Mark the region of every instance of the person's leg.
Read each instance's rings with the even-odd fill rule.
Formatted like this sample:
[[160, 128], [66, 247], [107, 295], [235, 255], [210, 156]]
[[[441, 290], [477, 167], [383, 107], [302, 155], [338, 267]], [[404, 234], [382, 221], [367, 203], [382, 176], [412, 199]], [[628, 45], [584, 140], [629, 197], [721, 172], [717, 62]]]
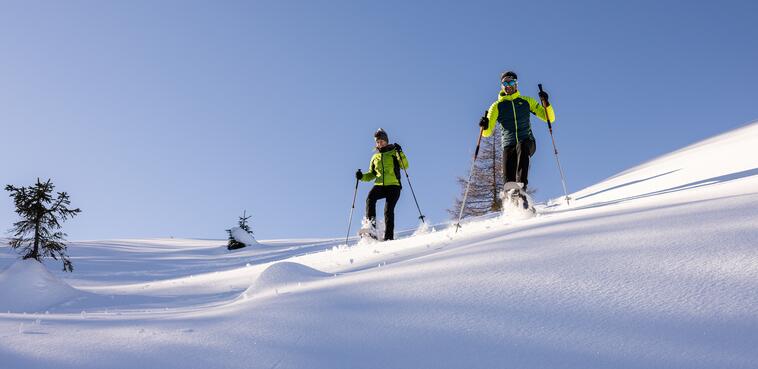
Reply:
[[399, 199], [401, 190], [401, 186], [387, 186], [386, 191], [386, 202], [384, 211], [385, 221], [385, 231], [384, 240], [394, 240], [394, 210], [395, 206]]
[[374, 227], [376, 224], [375, 220], [376, 216], [376, 204], [378, 200], [384, 197], [382, 186], [374, 186], [370, 191], [367, 197], [366, 202], [366, 218], [369, 219]]
[[516, 181], [523, 183], [524, 190], [526, 189], [528, 182], [528, 175], [530, 163], [530, 157], [534, 154], [536, 146], [533, 140], [525, 140], [520, 142], [517, 146], [517, 155], [518, 161], [516, 173]]
[[516, 146], [510, 146], [503, 148], [503, 167], [504, 183], [516, 181], [516, 172], [518, 161]]

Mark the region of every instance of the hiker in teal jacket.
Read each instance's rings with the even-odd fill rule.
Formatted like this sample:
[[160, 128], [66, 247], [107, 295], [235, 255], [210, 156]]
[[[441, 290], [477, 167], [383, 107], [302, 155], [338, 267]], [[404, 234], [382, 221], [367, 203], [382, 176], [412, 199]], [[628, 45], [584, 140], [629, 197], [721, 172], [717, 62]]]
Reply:
[[[545, 122], [549, 116], [550, 123], [555, 121], [555, 114], [552, 106], [548, 103], [546, 109], [538, 101], [531, 97], [521, 95], [518, 90], [518, 84], [516, 72], [508, 71], [501, 74], [501, 91], [497, 100], [489, 108], [487, 114], [481, 118], [479, 125], [483, 129], [482, 136], [487, 137], [491, 136], [497, 123], [501, 125], [501, 142], [503, 149], [503, 170], [505, 182], [521, 182], [525, 191], [528, 183], [528, 174], [530, 157], [536, 152], [536, 144], [531, 128], [530, 117], [532, 113]], [[546, 92], [540, 92], [538, 96], [548, 102], [548, 97]]]
[[379, 199], [386, 198], [386, 203], [384, 208], [385, 226], [384, 240], [394, 240], [394, 208], [399, 199], [402, 186], [400, 180], [400, 169], [408, 169], [408, 161], [399, 144], [389, 144], [388, 134], [381, 127], [374, 135], [377, 152], [372, 156], [369, 167], [369, 171], [364, 174], [360, 169], [356, 173], [356, 178], [363, 181], [374, 181], [374, 186], [368, 194], [366, 202], [366, 218], [370, 221], [373, 234], [376, 235], [375, 229], [376, 223], [376, 204]]

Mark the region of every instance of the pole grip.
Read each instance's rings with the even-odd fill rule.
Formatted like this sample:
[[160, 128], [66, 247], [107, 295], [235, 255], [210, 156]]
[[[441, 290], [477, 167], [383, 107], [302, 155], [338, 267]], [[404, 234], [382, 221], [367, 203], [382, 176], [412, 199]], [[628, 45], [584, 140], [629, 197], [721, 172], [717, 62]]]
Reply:
[[[477, 142], [477, 144], [474, 156], [474, 162], [478, 156], [478, 154], [480, 149], [480, 145], [483, 134], [484, 129], [485, 128], [480, 126], [480, 130]], [[486, 110], [483, 117], [487, 117], [489, 111], [487, 110]]]
[[[540, 98], [541, 103], [544, 108], [545, 108], [545, 112], [550, 133], [551, 133], [552, 136], [552, 125], [548, 115], [547, 109], [548, 105], [546, 100], [541, 97]], [[538, 84], [539, 92], [544, 92], [543, 89], [542, 84]]]
[[480, 127], [480, 130], [477, 142], [477, 144], [474, 156], [474, 161], [477, 159], [479, 151], [480, 151], [480, 145], [483, 134], [484, 127]]
[[[540, 96], [540, 100], [543, 106], [543, 107], [547, 108], [548, 104], [546, 100], [541, 97]], [[544, 92], [543, 89], [542, 84], [538, 84], [539, 92]], [[550, 124], [549, 120], [548, 123], [549, 124]]]

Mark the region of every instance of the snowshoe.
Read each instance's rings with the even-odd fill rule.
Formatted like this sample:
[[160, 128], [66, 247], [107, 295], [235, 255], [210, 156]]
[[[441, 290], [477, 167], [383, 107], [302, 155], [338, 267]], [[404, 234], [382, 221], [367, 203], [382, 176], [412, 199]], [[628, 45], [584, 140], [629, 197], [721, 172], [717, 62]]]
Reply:
[[523, 211], [533, 214], [537, 212], [531, 204], [529, 197], [523, 189], [523, 184], [516, 182], [508, 182], [504, 184], [502, 195], [503, 207], [504, 210], [510, 209]]
[[362, 221], [362, 228], [358, 232], [358, 236], [363, 240], [368, 240], [379, 241], [379, 235], [375, 223], [369, 220], [364, 218]]
[[378, 240], [378, 238], [376, 234], [376, 230], [368, 228], [364, 229], [363, 228], [358, 231], [358, 236], [362, 239], [369, 239]]

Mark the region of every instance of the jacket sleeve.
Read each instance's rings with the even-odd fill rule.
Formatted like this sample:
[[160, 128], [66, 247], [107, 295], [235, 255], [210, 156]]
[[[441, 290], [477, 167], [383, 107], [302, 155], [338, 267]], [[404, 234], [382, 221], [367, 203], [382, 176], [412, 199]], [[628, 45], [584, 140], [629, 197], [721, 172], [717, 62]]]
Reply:
[[366, 182], [374, 180], [377, 177], [375, 173], [376, 169], [375, 167], [374, 160], [375, 156], [373, 156], [370, 162], [369, 168], [368, 172], [364, 173], [362, 178], [361, 180]]
[[407, 157], [404, 153], [405, 152], [397, 152], [399, 161], [398, 159], [399, 164], [402, 169], [408, 169], [409, 165], [409, 163]]
[[539, 118], [544, 121], [547, 121], [547, 117], [549, 117], [549, 121], [554, 124], [555, 120], [555, 115], [552, 103], [545, 109], [536, 99], [529, 97], [525, 97], [528, 102], [529, 102], [530, 106], [530, 111]]
[[483, 130], [482, 135], [484, 137], [490, 137], [494, 131], [495, 127], [497, 123], [497, 118], [499, 113], [498, 108], [498, 103], [496, 100], [490, 107], [487, 116], [489, 119], [488, 129]]

